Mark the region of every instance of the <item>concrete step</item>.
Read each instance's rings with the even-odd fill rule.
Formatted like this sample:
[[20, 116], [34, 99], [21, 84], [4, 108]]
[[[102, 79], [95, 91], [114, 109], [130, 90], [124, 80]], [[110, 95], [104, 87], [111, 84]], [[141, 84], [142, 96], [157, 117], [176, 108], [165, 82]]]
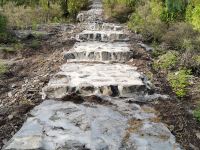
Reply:
[[129, 39], [128, 34], [127, 34], [122, 31], [98, 31], [84, 30], [84, 31], [77, 35], [76, 40], [79, 41], [93, 41], [110, 42], [125, 42], [129, 41]]
[[79, 43], [76, 43], [72, 49], [70, 51], [64, 52], [64, 57], [68, 62], [79, 61], [88, 61], [109, 62], [125, 62], [129, 61], [132, 57], [133, 56], [133, 52], [132, 52], [129, 44], [122, 42], [112, 43], [94, 42], [83, 42]]
[[75, 93], [79, 94], [83, 96], [98, 95], [112, 96], [131, 97], [139, 94], [144, 95], [148, 90], [146, 83], [143, 80], [143, 75], [136, 71], [136, 68], [130, 66], [125, 64], [106, 64], [84, 63], [67, 63], [61, 67], [61, 71], [52, 78], [49, 82], [47, 86], [43, 88], [42, 94], [44, 99], [53, 99], [51, 98], [61, 99], [67, 95], [72, 94], [70, 93]]

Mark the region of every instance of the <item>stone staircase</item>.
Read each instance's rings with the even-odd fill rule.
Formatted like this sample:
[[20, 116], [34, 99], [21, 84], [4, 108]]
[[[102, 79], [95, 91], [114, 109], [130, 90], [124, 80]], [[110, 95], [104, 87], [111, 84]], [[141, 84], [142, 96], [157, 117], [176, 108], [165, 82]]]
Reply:
[[[130, 66], [124, 63], [128, 61], [133, 57], [133, 52], [129, 43], [128, 31], [125, 31], [124, 28], [118, 25], [102, 22], [102, 4], [101, 0], [94, 0], [90, 10], [79, 15], [84, 22], [80, 23], [85, 27], [84, 31], [77, 35], [77, 42], [71, 50], [64, 52], [64, 57], [68, 62], [62, 66], [60, 70], [49, 82], [47, 86], [43, 88], [42, 95], [45, 101], [30, 112], [30, 116], [19, 131], [13, 137], [4, 147], [5, 150], [37, 150], [41, 149], [50, 150], [162, 150], [181, 150], [180, 146], [176, 143], [175, 138], [164, 124], [160, 122], [154, 109], [146, 105], [140, 106], [133, 101], [139, 101], [138, 97], [144, 100], [151, 88], [146, 80], [145, 76], [137, 71], [136, 67]], [[103, 103], [91, 102], [86, 100], [80, 103], [76, 103], [67, 99], [67, 96], [75, 93], [83, 97], [97, 96], [102, 99]], [[59, 101], [56, 99], [64, 99], [65, 101]]]

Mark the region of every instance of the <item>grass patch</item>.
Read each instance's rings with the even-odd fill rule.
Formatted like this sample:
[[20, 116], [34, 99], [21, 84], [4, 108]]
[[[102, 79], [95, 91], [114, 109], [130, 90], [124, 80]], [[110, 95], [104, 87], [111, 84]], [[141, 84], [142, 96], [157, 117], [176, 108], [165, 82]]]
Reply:
[[0, 51], [6, 53], [11, 53], [16, 51], [14, 47], [10, 46], [0, 45]]
[[8, 70], [6, 65], [4, 63], [0, 62], [0, 75], [2, 75], [8, 71], [6, 70]]
[[33, 40], [32, 40], [30, 44], [28, 46], [33, 49], [37, 49], [41, 47], [41, 42], [39, 40], [35, 39]]
[[196, 118], [199, 123], [200, 121], [200, 106], [194, 110], [193, 114], [195, 118]]

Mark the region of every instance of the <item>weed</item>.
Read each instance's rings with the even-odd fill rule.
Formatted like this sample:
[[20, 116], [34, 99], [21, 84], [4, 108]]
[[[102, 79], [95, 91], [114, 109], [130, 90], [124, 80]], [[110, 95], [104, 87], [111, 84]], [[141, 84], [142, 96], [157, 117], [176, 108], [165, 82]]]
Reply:
[[37, 40], [32, 40], [31, 44], [28, 46], [33, 49], [37, 49], [41, 47], [41, 42]]
[[159, 69], [166, 70], [174, 68], [176, 66], [178, 59], [178, 53], [174, 51], [168, 51], [166, 54], [162, 55], [157, 59], [159, 60], [155, 60], [153, 64], [154, 69], [158, 70]]
[[7, 72], [7, 67], [4, 63], [0, 62], [0, 75], [1, 75]]
[[189, 80], [191, 71], [189, 70], [185, 70], [183, 69], [176, 72], [170, 73], [167, 76], [167, 78], [173, 90], [176, 94], [178, 97], [182, 97], [186, 96], [187, 92], [187, 89], [186, 88], [190, 85]]

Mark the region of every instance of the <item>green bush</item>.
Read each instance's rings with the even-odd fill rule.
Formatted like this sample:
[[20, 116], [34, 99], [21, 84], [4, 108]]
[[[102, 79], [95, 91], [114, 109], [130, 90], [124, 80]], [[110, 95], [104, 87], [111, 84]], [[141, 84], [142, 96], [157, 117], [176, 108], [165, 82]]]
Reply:
[[171, 87], [178, 97], [182, 97], [186, 96], [187, 92], [187, 87], [190, 85], [189, 80], [190, 75], [191, 71], [189, 70], [185, 70], [183, 69], [176, 72], [170, 73], [167, 76], [167, 78], [169, 82]]
[[130, 14], [134, 11], [137, 4], [143, 0], [105, 0], [103, 1], [104, 5], [105, 13], [106, 18], [108, 18], [112, 20], [113, 19], [114, 19], [122, 23], [127, 22], [129, 18], [128, 19], [129, 14]]
[[187, 5], [186, 16], [186, 20], [194, 26], [194, 28], [200, 30], [200, 1], [198, 0], [191, 0], [188, 6]]
[[162, 15], [163, 21], [167, 22], [180, 20], [184, 20], [185, 18], [185, 13], [188, 2], [185, 0], [165, 0], [165, 11], [163, 11], [163, 17]]
[[193, 113], [194, 116], [197, 120], [198, 121], [200, 122], [200, 107], [199, 107], [195, 109]]
[[174, 51], [168, 51], [166, 54], [162, 55], [157, 59], [159, 60], [155, 60], [153, 64], [153, 65], [156, 70], [160, 69], [165, 70], [171, 69], [175, 67], [177, 63], [178, 59], [178, 53]]
[[139, 5], [136, 9], [134, 13], [132, 14], [128, 23], [129, 28], [134, 31], [137, 32], [141, 33], [143, 36], [145, 41], [151, 42], [152, 41], [160, 41], [161, 38], [164, 33], [166, 32], [167, 26], [164, 22], [162, 22], [160, 18], [163, 10], [164, 9], [162, 4], [163, 3], [158, 0], [154, 0], [150, 1], [146, 1], [143, 5]]

